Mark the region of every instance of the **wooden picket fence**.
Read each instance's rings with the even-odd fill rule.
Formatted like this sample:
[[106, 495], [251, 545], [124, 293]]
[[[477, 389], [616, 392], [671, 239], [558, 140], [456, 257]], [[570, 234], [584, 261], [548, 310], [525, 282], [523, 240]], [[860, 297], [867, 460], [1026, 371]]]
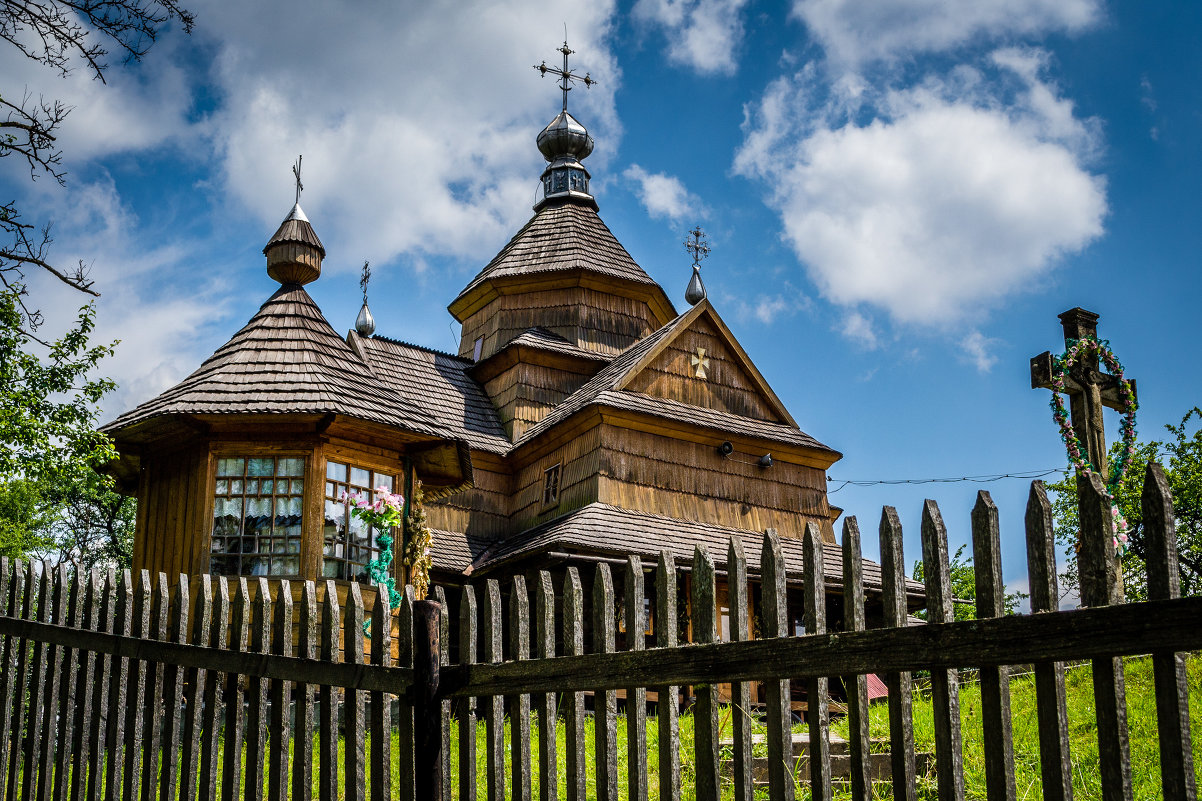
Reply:
[[[918, 783], [911, 717], [911, 671], [929, 670], [935, 723], [935, 770], [939, 799], [964, 798], [957, 670], [979, 669], [989, 799], [1015, 799], [1007, 666], [1034, 665], [1044, 798], [1072, 799], [1063, 661], [1091, 659], [1104, 799], [1132, 798], [1122, 656], [1152, 653], [1164, 798], [1196, 798], [1183, 652], [1202, 648], [1202, 598], [1178, 598], [1174, 517], [1163, 472], [1152, 466], [1143, 491], [1149, 602], [1117, 604], [1109, 505], [1096, 478], [1082, 489], [1081, 585], [1087, 608], [1059, 612], [1050, 506], [1041, 483], [1033, 483], [1025, 519], [1033, 615], [1004, 616], [998, 513], [987, 493], [980, 493], [971, 517], [979, 620], [953, 623], [946, 528], [933, 501], [924, 506], [921, 533], [930, 625], [907, 626], [902, 530], [896, 511], [886, 506], [880, 524], [885, 626], [866, 630], [858, 525], [851, 517], [843, 523], [844, 620], [827, 625], [820, 533], [811, 527], [804, 542], [805, 636], [788, 636], [784, 561], [776, 534], [765, 534], [760, 564], [762, 638], [748, 639], [747, 561], [739, 541], [731, 540], [726, 570], [733, 641], [719, 642], [713, 559], [698, 547], [691, 566], [693, 644], [677, 644], [676, 566], [665, 552], [654, 569], [655, 648], [633, 635], [619, 652], [612, 565], [597, 563], [588, 605], [577, 570], [568, 568], [558, 593], [548, 572], [507, 584], [507, 611], [497, 580], [463, 588], [453, 621], [439, 587], [432, 601], [414, 601], [408, 592], [392, 626], [382, 602], [373, 607], [365, 644], [363, 602], [354, 585], [342, 609], [333, 586], [279, 587], [273, 603], [267, 582], [181, 577], [172, 589], [164, 576], [46, 574], [29, 567], [0, 562], [0, 788], [4, 799], [391, 799], [502, 799], [553, 798], [646, 799], [654, 782], [660, 799], [681, 798], [681, 752], [676, 704], [658, 703], [658, 771], [648, 767], [647, 692], [665, 700], [692, 686], [695, 798], [716, 800], [729, 782], [738, 801], [753, 798], [751, 716], [762, 716], [766, 731], [769, 798], [795, 798], [791, 679], [805, 684], [809, 787], [813, 799], [831, 799], [828, 680], [839, 676], [848, 692], [852, 797], [870, 798], [867, 673], [883, 673], [888, 689], [893, 796], [915, 799]], [[633, 556], [622, 565], [625, 632], [644, 632], [645, 567]], [[718, 685], [730, 684], [729, 701], [748, 714], [734, 714], [730, 777], [720, 775]], [[475, 730], [483, 720], [486, 781], [477, 787]], [[626, 698], [626, 743], [618, 743], [618, 691]], [[452, 720], [458, 721], [458, 776], [450, 771]], [[619, 787], [618, 748], [626, 749], [627, 786]], [[763, 705], [751, 708], [751, 684], [762, 684]], [[566, 731], [563, 753], [557, 753], [556, 726]], [[586, 753], [586, 726], [593, 727], [593, 751]], [[452, 635], [460, 658], [448, 660]]]

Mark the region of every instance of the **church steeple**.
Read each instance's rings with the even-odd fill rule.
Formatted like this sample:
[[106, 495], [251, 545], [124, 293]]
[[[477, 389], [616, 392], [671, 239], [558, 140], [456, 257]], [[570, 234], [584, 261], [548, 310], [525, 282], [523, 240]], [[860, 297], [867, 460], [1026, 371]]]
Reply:
[[305, 284], [317, 279], [320, 275], [322, 261], [325, 255], [325, 249], [299, 204], [300, 195], [303, 189], [301, 182], [301, 156], [292, 168], [296, 184], [296, 196], [293, 208], [264, 248], [269, 276], [282, 284]]
[[567, 57], [573, 53], [565, 41], [559, 50], [563, 55], [563, 69], [546, 66], [545, 61], [534, 67], [543, 75], [550, 74], [560, 77], [563, 96], [562, 111], [537, 135], [537, 145], [548, 164], [542, 175], [543, 197], [534, 207], [536, 211], [553, 199], [567, 198], [578, 199], [596, 208], [596, 202], [589, 192], [590, 175], [581, 162], [592, 152], [595, 142], [584, 126], [567, 111], [567, 97], [573, 83], [580, 80], [587, 88], [597, 82], [588, 74], [582, 77], [570, 71]]

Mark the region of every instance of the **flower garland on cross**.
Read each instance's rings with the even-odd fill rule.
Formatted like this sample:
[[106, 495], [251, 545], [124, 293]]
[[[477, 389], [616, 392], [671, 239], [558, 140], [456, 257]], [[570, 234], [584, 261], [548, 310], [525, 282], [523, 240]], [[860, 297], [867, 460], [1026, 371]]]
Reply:
[[1067, 380], [1074, 365], [1082, 358], [1098, 356], [1117, 380], [1119, 394], [1124, 406], [1121, 415], [1122, 446], [1108, 476], [1101, 476], [1106, 486], [1107, 499], [1111, 508], [1113, 545], [1120, 556], [1126, 549], [1129, 525], [1121, 513], [1115, 500], [1119, 485], [1129, 468], [1134, 455], [1136, 440], [1136, 413], [1138, 405], [1129, 383], [1124, 377], [1123, 367], [1110, 348], [1108, 341], [1089, 336], [1077, 340], [1067, 339], [1065, 353], [1054, 359], [1051, 379], [1052, 397], [1050, 404], [1070, 461], [1078, 473], [1083, 476], [1098, 472], [1089, 461], [1088, 451], [1072, 427], [1062, 394], [1067, 392]]

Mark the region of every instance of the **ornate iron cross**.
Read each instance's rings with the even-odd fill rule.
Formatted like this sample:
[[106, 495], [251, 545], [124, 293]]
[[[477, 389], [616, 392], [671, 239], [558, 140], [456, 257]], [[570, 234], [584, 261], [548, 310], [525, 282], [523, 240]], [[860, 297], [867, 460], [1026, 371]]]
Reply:
[[685, 247], [690, 253], [693, 259], [693, 265], [698, 267], [702, 260], [708, 256], [711, 250], [706, 240], [706, 236], [700, 227], [696, 226], [689, 234], [684, 243]]
[[572, 88], [571, 84], [580, 81], [588, 88], [597, 82], [587, 73], [582, 77], [570, 70], [568, 63], [568, 56], [575, 52], [568, 47], [565, 30], [565, 41], [559, 50], [563, 55], [563, 65], [562, 69], [548, 66], [544, 60], [541, 64], [533, 66], [544, 76], [549, 73], [561, 79], [561, 89], [563, 93], [563, 111], [567, 111], [567, 94]]

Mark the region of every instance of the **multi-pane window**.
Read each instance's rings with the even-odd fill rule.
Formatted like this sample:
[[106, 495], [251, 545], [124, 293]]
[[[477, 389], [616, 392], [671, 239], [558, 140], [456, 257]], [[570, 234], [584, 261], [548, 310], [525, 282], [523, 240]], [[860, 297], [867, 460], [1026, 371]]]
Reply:
[[211, 549], [211, 572], [220, 575], [268, 575], [299, 576], [302, 523], [302, 502], [305, 459], [300, 457], [267, 457], [231, 457], [218, 459], [214, 505], [214, 518]]
[[377, 538], [378, 532], [350, 513], [352, 502], [349, 498], [342, 500], [343, 493], [361, 495], [374, 502], [376, 487], [385, 486], [391, 493], [394, 485], [394, 476], [342, 463], [327, 461], [326, 471], [323, 536], [323, 575], [330, 578], [369, 582], [366, 565], [380, 554]]
[[544, 488], [542, 502], [544, 506], [556, 503], [558, 500], [561, 466], [561, 464], [557, 464], [544, 471]]

